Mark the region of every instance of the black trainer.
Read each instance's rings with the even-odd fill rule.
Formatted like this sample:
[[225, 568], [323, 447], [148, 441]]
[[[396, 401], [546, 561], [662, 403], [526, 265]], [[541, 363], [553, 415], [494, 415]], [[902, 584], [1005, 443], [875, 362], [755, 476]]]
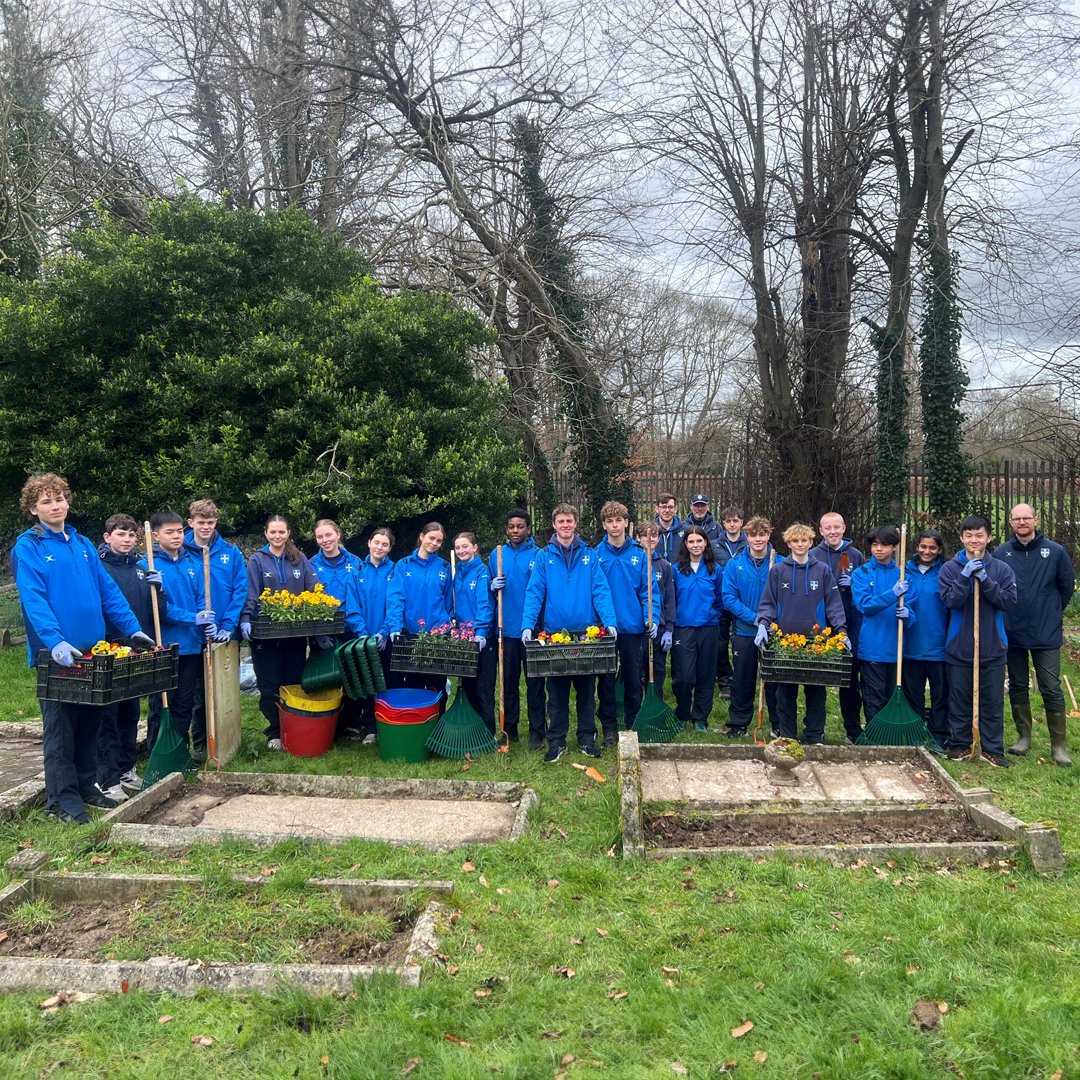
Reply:
[[602, 757], [602, 750], [594, 743], [580, 746], [580, 752], [593, 758], [598, 758]]
[[967, 748], [955, 747], [948, 751], [947, 757], [952, 761], [962, 760], [970, 757], [971, 750], [970, 747]]
[[980, 756], [983, 761], [995, 768], [1011, 768], [1014, 764], [1003, 756], [996, 755], [982, 750]]
[[113, 809], [117, 807], [119, 803], [99, 792], [95, 792], [91, 794], [83, 796], [83, 800], [86, 805], [98, 808], [107, 809]]
[[557, 763], [566, 753], [566, 749], [565, 745], [555, 743], [550, 745], [543, 759], [544, 763]]
[[47, 816], [50, 816], [63, 823], [86, 824], [90, 823], [90, 816], [84, 811], [76, 815], [70, 814], [64, 810], [58, 808], [47, 812]]
[[545, 737], [530, 733], [528, 737], [527, 748], [528, 750], [533, 751], [543, 749], [545, 742]]

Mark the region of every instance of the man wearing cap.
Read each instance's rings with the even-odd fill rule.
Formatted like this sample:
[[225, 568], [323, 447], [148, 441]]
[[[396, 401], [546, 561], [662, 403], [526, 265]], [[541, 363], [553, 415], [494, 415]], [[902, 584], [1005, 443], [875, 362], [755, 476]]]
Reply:
[[683, 522], [683, 527], [680, 531], [680, 537], [684, 537], [687, 531], [694, 526], [702, 528], [714, 550], [719, 556], [720, 538], [721, 529], [719, 523], [714, 520], [709, 510], [710, 502], [706, 494], [698, 492], [692, 495], [690, 502], [690, 514]]
[[1014, 507], [1009, 518], [1014, 535], [993, 552], [993, 558], [1004, 562], [1011, 568], [1016, 579], [1017, 603], [1003, 614], [1008, 647], [1006, 656], [1010, 705], [1018, 736], [1016, 743], [1007, 749], [1010, 754], [1023, 755], [1030, 751], [1033, 722], [1029, 693], [1029, 653], [1045, 709], [1054, 763], [1067, 767], [1072, 764], [1066, 748], [1066, 708], [1060, 680], [1060, 652], [1063, 641], [1062, 629], [1063, 609], [1070, 601], [1074, 588], [1073, 566], [1067, 551], [1060, 545], [1046, 538], [1038, 528], [1038, 520], [1032, 505], [1021, 503]]

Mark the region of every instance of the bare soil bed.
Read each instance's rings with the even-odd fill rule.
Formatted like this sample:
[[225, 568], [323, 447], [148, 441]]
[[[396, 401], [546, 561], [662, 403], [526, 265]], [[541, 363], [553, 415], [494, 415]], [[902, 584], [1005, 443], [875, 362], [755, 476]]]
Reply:
[[842, 815], [816, 816], [803, 821], [791, 815], [765, 818], [749, 815], [684, 815], [666, 813], [645, 816], [645, 843], [660, 848], [707, 847], [736, 847], [843, 844], [922, 843], [974, 842], [994, 839], [961, 817], [937, 817], [932, 820], [906, 819], [890, 816], [875, 820], [856, 820]]
[[418, 911], [406, 913], [395, 901], [373, 897], [362, 901], [338, 901], [321, 893], [203, 900], [220, 911], [213, 927], [188, 928], [184, 913], [196, 914], [192, 891], [184, 891], [151, 900], [59, 904], [55, 909], [38, 901], [0, 916], [0, 956], [31, 956], [50, 958], [143, 960], [153, 956], [170, 956], [204, 960], [208, 962], [351, 963], [403, 964]]

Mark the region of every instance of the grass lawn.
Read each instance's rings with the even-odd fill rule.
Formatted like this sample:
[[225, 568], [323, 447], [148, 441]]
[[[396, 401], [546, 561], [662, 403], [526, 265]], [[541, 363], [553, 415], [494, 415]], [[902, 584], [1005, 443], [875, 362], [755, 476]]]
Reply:
[[[595, 763], [610, 780], [597, 785], [569, 764], [587, 759], [572, 753], [555, 768], [522, 749], [473, 762], [469, 779], [517, 779], [535, 786], [542, 800], [533, 830], [521, 842], [435, 854], [356, 841], [336, 848], [292, 843], [253, 853], [236, 844], [175, 855], [107, 845], [98, 826], [56, 826], [39, 813], [0, 826], [0, 860], [27, 843], [50, 852], [56, 870], [197, 873], [219, 888], [223, 872], [269, 872], [292, 881], [305, 876], [448, 878], [457, 884], [453, 902], [462, 914], [442, 941], [447, 963], [430, 968], [418, 992], [382, 980], [344, 999], [310, 999], [292, 991], [245, 997], [118, 994], [46, 1014], [37, 1009], [43, 993], [0, 996], [0, 1058], [5, 1078], [338, 1078], [586, 1078], [742, 1077], [758, 1078], [1080, 1077], [1080, 772], [1038, 763], [1048, 751], [1045, 726], [1038, 727], [1035, 754], [1007, 772], [967, 763], [947, 767], [964, 782], [992, 787], [999, 803], [1026, 819], [1051, 822], [1061, 829], [1069, 867], [1061, 880], [1040, 879], [1025, 865], [939, 870], [902, 864], [850, 868], [736, 860], [624, 864], [619, 856], [613, 755]], [[245, 741], [232, 769], [461, 777], [462, 764], [385, 765], [372, 750], [349, 745], [313, 761], [266, 753], [253, 700], [245, 697]], [[21, 650], [0, 653], [0, 716], [8, 720], [35, 706]], [[215, 920], [287, 919], [222, 895], [223, 910], [205, 913], [211, 933]], [[908, 1021], [920, 998], [947, 1004], [940, 1031], [921, 1035]], [[831, 694], [828, 741], [843, 741]], [[1071, 753], [1080, 759], [1080, 723], [1071, 738]], [[209, 1047], [191, 1044], [195, 1034], [213, 1039]], [[188, 918], [184, 940], [200, 934]]]

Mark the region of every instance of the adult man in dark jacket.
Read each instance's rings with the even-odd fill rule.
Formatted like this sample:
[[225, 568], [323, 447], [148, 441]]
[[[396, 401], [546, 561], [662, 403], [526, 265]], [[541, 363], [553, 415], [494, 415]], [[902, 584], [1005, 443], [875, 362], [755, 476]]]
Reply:
[[715, 552], [719, 553], [720, 524], [713, 518], [709, 509], [710, 503], [708, 497], [703, 493], [696, 493], [691, 496], [690, 505], [690, 514], [683, 520], [680, 532], [680, 537], [684, 537], [691, 527], [697, 526], [703, 529]]
[[993, 555], [1011, 568], [1016, 579], [1017, 605], [1005, 612], [1005, 626], [1008, 637], [1007, 665], [1010, 704], [1019, 739], [1008, 750], [1009, 754], [1024, 755], [1031, 749], [1032, 715], [1029, 694], [1029, 653], [1045, 708], [1054, 762], [1065, 767], [1072, 764], [1066, 749], [1066, 708], [1060, 680], [1060, 650], [1063, 642], [1062, 629], [1063, 608], [1069, 603], [1075, 588], [1072, 560], [1062, 546], [1046, 538], [1038, 528], [1038, 519], [1032, 506], [1022, 502], [1011, 511], [1012, 538], [995, 550]]

